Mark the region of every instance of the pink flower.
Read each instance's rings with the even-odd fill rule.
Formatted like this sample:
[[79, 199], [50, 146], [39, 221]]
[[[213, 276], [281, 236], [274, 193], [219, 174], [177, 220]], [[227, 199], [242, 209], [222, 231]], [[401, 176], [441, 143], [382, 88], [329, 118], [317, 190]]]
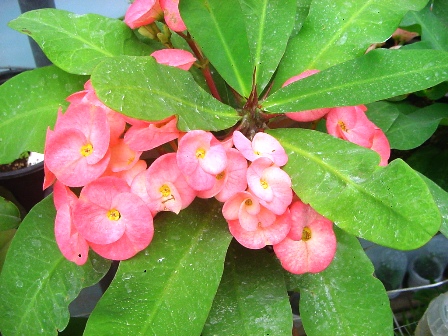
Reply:
[[157, 20], [160, 20], [163, 16], [163, 11], [160, 5], [158, 0], [135, 0], [130, 6], [127, 11], [125, 15], [124, 21], [130, 28], [134, 29], [151, 23]]
[[277, 216], [271, 211], [260, 205], [259, 200], [256, 196], [247, 191], [237, 193], [227, 200], [224, 204], [222, 211], [224, 218], [228, 221], [238, 221], [240, 226], [245, 230], [250, 231], [257, 230], [260, 224], [265, 227], [269, 226], [275, 221]]
[[390, 154], [390, 146], [387, 138], [382, 130], [377, 127], [374, 123], [369, 120], [365, 114], [367, 108], [363, 105], [359, 105], [357, 106], [341, 107], [331, 109], [327, 116], [327, 130], [329, 134], [354, 143], [366, 148], [369, 148], [375, 151], [380, 155], [381, 159], [380, 165], [383, 166], [387, 165]]
[[[317, 120], [321, 118], [329, 112], [330, 108], [318, 108], [320, 109], [307, 110], [299, 112], [289, 112], [284, 114], [291, 119], [301, 122], [309, 122]], [[312, 75], [319, 72], [319, 70], [306, 70], [300, 74], [289, 79], [281, 86], [284, 87], [294, 82]]]
[[179, 4], [179, 0], [159, 0], [161, 8], [163, 9], [165, 22], [171, 30], [176, 31], [174, 32], [179, 32], [183, 31], [187, 29], [180, 15], [178, 6]]
[[276, 214], [279, 215], [283, 214], [291, 203], [293, 195], [291, 187], [291, 180], [288, 174], [280, 168], [274, 165], [270, 159], [262, 157], [255, 160], [249, 167], [247, 171], [247, 180], [250, 191], [260, 199], [260, 204], [261, 204]]
[[153, 52], [150, 56], [155, 58], [158, 63], [171, 66], [176, 67], [180, 69], [188, 71], [197, 59], [189, 52], [185, 50], [179, 49], [163, 49]]
[[[47, 189], [49, 187], [56, 181], [56, 176], [48, 169], [46, 161], [44, 159], [44, 175], [43, 190]], [[52, 132], [48, 127], [46, 134], [46, 139], [50, 139], [48, 138], [51, 137]], [[48, 148], [47, 150], [48, 143], [46, 140], [45, 144], [44, 153], [48, 153]]]
[[[137, 175], [138, 175], [142, 172], [143, 172], [147, 169], [147, 165], [145, 161], [143, 160], [138, 160], [130, 169], [124, 170], [114, 173], [109, 174], [109, 175], [118, 177], [126, 181], [129, 186], [131, 186], [133, 181]], [[140, 196], [139, 194], [136, 195]]]
[[336, 249], [337, 242], [333, 230], [333, 225], [331, 221], [320, 215], [314, 209], [300, 201], [296, 201], [290, 207], [292, 222], [291, 230], [285, 239], [278, 243], [273, 245], [274, 251], [284, 268], [288, 271], [295, 274], [312, 273], [316, 273], [324, 270], [330, 264], [333, 259]]
[[196, 193], [187, 182], [181, 171], [177, 165], [176, 153], [169, 153], [160, 157], [154, 161], [145, 173], [145, 187], [136, 185], [138, 183], [142, 183], [142, 180], [138, 179], [133, 183], [132, 188], [140, 190], [139, 194], [146, 191], [147, 195], [146, 201], [151, 211], [154, 215], [158, 212], [163, 211], [171, 211], [177, 214], [183, 209], [187, 207], [194, 200]]
[[256, 227], [251, 230], [248, 230], [244, 228], [239, 220], [228, 220], [229, 231], [230, 231], [232, 235], [239, 243], [247, 248], [254, 249], [259, 249], [264, 247], [267, 245], [273, 245], [283, 240], [289, 232], [291, 225], [291, 220], [289, 211], [285, 211], [285, 213], [280, 216], [274, 216], [274, 221], [270, 223], [260, 221]]
[[227, 155], [224, 146], [214, 137], [212, 133], [200, 130], [194, 130], [185, 134], [180, 140], [178, 150], [176, 155], [177, 159], [177, 163], [188, 182], [191, 187], [198, 191], [211, 189], [214, 185], [216, 180], [216, 175], [220, 174], [227, 166]]
[[379, 128], [375, 127], [374, 135], [373, 136], [372, 140], [372, 144], [370, 148], [371, 149], [375, 151], [380, 155], [381, 159], [380, 166], [387, 166], [390, 155], [390, 145], [388, 140], [386, 136], [383, 131]]
[[369, 120], [365, 114], [366, 107], [362, 104], [357, 106], [349, 106], [332, 108], [327, 115], [326, 125], [328, 133], [334, 136], [354, 143], [366, 148], [370, 148], [372, 144], [372, 140], [375, 129], [375, 125]]
[[80, 187], [98, 178], [105, 170], [108, 164], [110, 156], [109, 148], [110, 132], [105, 112], [96, 106], [83, 104], [77, 104], [76, 107], [69, 108], [65, 114], [59, 114], [54, 131], [47, 130], [47, 137], [45, 147], [45, 165], [62, 183], [70, 187]]
[[246, 190], [247, 182], [246, 176], [247, 172], [247, 161], [239, 151], [233, 148], [226, 149], [228, 164], [224, 171], [215, 176], [215, 185], [210, 189], [198, 192], [197, 196], [201, 198], [210, 198], [214, 196], [218, 201], [224, 202], [238, 192]]
[[129, 145], [129, 147], [136, 151], [146, 151], [157, 147], [163, 144], [176, 139], [179, 137], [180, 133], [176, 126], [177, 119], [173, 116], [157, 122], [139, 122], [129, 128], [124, 137], [124, 141]]
[[89, 243], [92, 249], [103, 257], [115, 260], [123, 260], [131, 257], [148, 246], [153, 236], [153, 218], [147, 205], [136, 195], [132, 193], [130, 188], [124, 180], [116, 177], [102, 177], [85, 186], [82, 190], [78, 201], [75, 205], [73, 211], [73, 219], [78, 230]]
[[83, 265], [87, 261], [89, 247], [87, 241], [79, 233], [76, 227], [73, 223], [72, 216], [72, 209], [77, 200], [76, 195], [67, 187], [57, 180], [54, 186], [54, 199], [55, 207], [57, 211], [55, 221], [55, 238], [59, 248], [64, 257], [73, 262], [79, 265]]
[[108, 169], [113, 172], [117, 172], [130, 169], [136, 164], [140, 157], [142, 153], [141, 151], [136, 151], [132, 149], [125, 143], [123, 139], [119, 139], [119, 142], [110, 148], [111, 156], [109, 164]]
[[110, 131], [110, 144], [112, 145], [116, 143], [124, 131], [126, 126], [125, 117], [121, 114], [111, 109], [105, 105], [99, 100], [91, 83], [90, 78], [84, 85], [84, 90], [75, 93], [66, 98], [73, 106], [70, 108], [75, 108], [77, 104], [82, 104], [93, 105], [103, 110], [106, 114], [109, 125]]
[[247, 160], [252, 161], [256, 160], [257, 158], [264, 157], [271, 159], [274, 164], [278, 166], [282, 166], [286, 164], [288, 160], [287, 154], [281, 144], [273, 137], [267, 133], [259, 132], [255, 135], [252, 141], [248, 140], [240, 131], [235, 131], [233, 134], [233, 141], [235, 146], [243, 155]]

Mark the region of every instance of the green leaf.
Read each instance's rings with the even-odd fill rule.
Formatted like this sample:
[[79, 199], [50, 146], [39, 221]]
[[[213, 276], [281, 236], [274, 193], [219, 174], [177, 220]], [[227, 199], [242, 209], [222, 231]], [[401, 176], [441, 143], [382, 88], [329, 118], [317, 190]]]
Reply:
[[432, 8], [430, 7], [431, 10], [444, 24], [448, 26], [448, 3], [444, 0], [430, 0], [431, 5], [432, 3]]
[[108, 18], [94, 14], [79, 15], [62, 10], [46, 8], [27, 12], [8, 23], [10, 27], [29, 36], [35, 40], [53, 64], [70, 73], [85, 75], [91, 74], [95, 66], [106, 58], [122, 55], [132, 55], [139, 56], [148, 55], [154, 50], [147, 45], [139, 41], [131, 29], [121, 20]]
[[108, 270], [110, 262], [91, 254], [85, 265], [81, 267], [65, 259], [59, 250], [54, 237], [54, 225], [55, 211], [52, 197], [48, 197], [33, 208], [20, 225], [9, 248], [0, 278], [0, 291], [2, 295], [0, 302], [0, 328], [3, 335], [57, 335], [57, 330], [62, 330], [67, 326], [69, 319], [68, 305], [78, 295], [82, 288], [92, 285], [100, 280]]
[[256, 335], [291, 335], [292, 321], [292, 315], [281, 267], [272, 253], [270, 254], [264, 250], [250, 250], [233, 241], [229, 248], [226, 260], [224, 274], [207, 321], [201, 335], [245, 335], [249, 336]]
[[379, 244], [398, 249], [414, 249], [429, 241], [440, 227], [440, 214], [426, 185], [415, 171], [400, 160], [395, 160], [385, 167], [378, 167], [379, 156], [370, 150], [320, 132], [303, 129], [281, 129], [268, 132], [280, 141], [289, 156], [289, 160], [284, 169], [291, 177], [293, 189], [302, 200], [310, 205], [345, 231]]
[[180, 2], [179, 9], [182, 17], [188, 29], [194, 40], [198, 43], [205, 55], [230, 86], [243, 96], [248, 97], [251, 91], [254, 66], [250, 53], [245, 19], [241, 10], [239, 0], [226, 0], [224, 6], [222, 0], [185, 0]]
[[209, 130], [221, 130], [233, 126], [239, 119], [237, 112], [231, 107], [220, 102], [198, 86], [191, 75], [186, 71], [172, 67], [158, 64], [153, 57], [119, 57], [104, 61], [96, 68], [92, 75], [92, 83], [100, 100], [113, 109], [135, 118], [151, 121], [161, 120], [176, 114], [178, 118], [178, 128], [183, 131], [198, 129]]
[[317, 274], [308, 273], [298, 277], [300, 292], [300, 313], [305, 331], [309, 335], [329, 335], [336, 336], [359, 335], [393, 335], [393, 322], [389, 299], [381, 282], [373, 276], [374, 268], [362, 249], [356, 238], [340, 230], [335, 227], [338, 243], [335, 258], [327, 269]]
[[294, 25], [296, 13], [297, 0], [239, 0], [243, 11], [250, 51], [253, 59], [256, 70], [255, 75], [255, 82], [257, 86], [257, 92], [260, 94], [266, 86], [273, 75], [285, 50]]
[[448, 193], [430, 179], [422, 174], [420, 175], [427, 185], [437, 205], [442, 218], [442, 222], [441, 224], [440, 231], [448, 238]]
[[96, 306], [87, 324], [85, 335], [199, 335], [207, 318], [223, 272], [225, 255], [231, 239], [226, 223], [221, 214], [221, 204], [211, 200], [197, 200], [180, 214], [166, 213], [158, 214], [155, 220], [155, 235], [148, 248], [131, 259], [121, 262], [116, 275], [110, 286]]
[[438, 127], [441, 120], [448, 117], [447, 104], [433, 104], [423, 108], [417, 109], [413, 112], [406, 114], [401, 111], [402, 109], [409, 110], [408, 104], [398, 104], [386, 102], [378, 102], [368, 105], [367, 114], [370, 120], [383, 130], [388, 138], [391, 148], [402, 150], [408, 150], [418, 147], [431, 137]]
[[44, 149], [45, 136], [47, 128], [54, 125], [59, 107], [67, 106], [66, 97], [76, 91], [82, 90], [86, 77], [69, 74], [54, 66], [50, 66], [32, 70], [19, 74], [0, 86], [0, 164], [13, 162], [23, 151], [32, 151], [43, 153]]
[[419, 32], [421, 36], [421, 41], [415, 44], [424, 43], [426, 48], [442, 50], [448, 51], [448, 27], [430, 10], [431, 0], [426, 7], [419, 11], [409, 11], [403, 19], [400, 25], [402, 27], [407, 27], [417, 25], [420, 27]]
[[309, 11], [312, 0], [297, 0], [296, 19], [293, 31], [292, 32], [291, 37], [292, 37], [298, 34], [298, 33], [302, 27], [309, 13]]
[[17, 229], [12, 229], [10, 230], [0, 231], [0, 273], [1, 273], [6, 256], [8, 250], [11, 242], [15, 234], [16, 230]]
[[8, 230], [10, 229], [17, 228], [21, 220], [20, 213], [19, 209], [10, 201], [0, 196], [0, 231]]
[[360, 2], [356, 0], [321, 0], [312, 2], [308, 17], [298, 35], [291, 39], [286, 50], [285, 55], [280, 65], [276, 78], [276, 87], [281, 86], [287, 79], [308, 69], [315, 69], [322, 70], [334, 65], [364, 54], [367, 49], [372, 43], [383, 42], [390, 37], [408, 10], [419, 10], [425, 6], [428, 0], [368, 0]]
[[368, 103], [416, 91], [433, 86], [448, 79], [448, 52], [433, 50], [397, 50], [377, 49], [361, 57], [334, 66], [321, 72], [293, 83], [275, 92], [261, 104], [266, 111], [277, 113], [306, 110], [323, 107], [348, 106]]

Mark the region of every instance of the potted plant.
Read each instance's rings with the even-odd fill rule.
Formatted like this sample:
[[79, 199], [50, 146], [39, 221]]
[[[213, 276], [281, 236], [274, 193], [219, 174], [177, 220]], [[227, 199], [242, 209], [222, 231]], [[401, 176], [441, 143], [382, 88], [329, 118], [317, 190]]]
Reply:
[[[119, 261], [117, 272], [87, 321], [84, 335], [128, 335], [290, 334], [293, 321], [287, 291], [300, 291], [300, 316], [307, 335], [392, 334], [392, 314], [384, 286], [373, 275], [373, 268], [356, 237], [400, 250], [417, 249], [439, 232], [446, 233], [448, 195], [435, 182], [418, 173], [400, 158], [390, 159], [390, 149], [407, 150], [421, 146], [447, 117], [445, 96], [448, 71], [446, 45], [431, 37], [447, 30], [427, 27], [444, 27], [445, 4], [423, 0], [395, 2], [323, 1], [286, 1], [216, 0], [135, 0], [122, 21], [92, 14], [78, 15], [52, 8], [27, 12], [9, 23], [10, 27], [34, 38], [54, 65], [20, 74], [0, 87], [2, 158], [13, 157], [26, 149], [45, 153], [45, 188], [52, 186], [55, 192], [34, 207], [21, 224], [11, 244], [0, 278], [0, 329], [3, 335], [32, 334], [55, 334], [69, 323], [68, 305], [82, 289], [100, 281], [114, 260]], [[405, 46], [384, 44], [403, 22], [400, 27], [417, 32], [422, 41]]]

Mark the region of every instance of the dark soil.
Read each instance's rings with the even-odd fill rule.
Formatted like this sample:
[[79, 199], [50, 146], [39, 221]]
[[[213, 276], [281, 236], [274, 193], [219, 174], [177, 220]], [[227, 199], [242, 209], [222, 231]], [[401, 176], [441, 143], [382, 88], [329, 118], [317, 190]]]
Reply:
[[27, 157], [23, 157], [16, 160], [11, 163], [7, 164], [4, 164], [0, 165], [0, 172], [6, 172], [13, 171], [24, 168], [28, 166], [28, 162], [27, 164], [28, 159]]

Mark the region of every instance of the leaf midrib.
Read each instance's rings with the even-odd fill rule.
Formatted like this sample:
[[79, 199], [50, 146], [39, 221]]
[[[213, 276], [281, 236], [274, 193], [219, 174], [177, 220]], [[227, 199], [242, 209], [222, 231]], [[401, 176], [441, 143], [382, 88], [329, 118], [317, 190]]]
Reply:
[[[410, 74], [417, 74], [422, 72], [422, 70], [416, 67], [414, 70], [408, 70], [408, 69], [395, 73], [372, 78], [364, 79], [360, 79], [354, 82], [345, 82], [336, 86], [332, 86], [329, 90], [324, 88], [320, 89], [313, 88], [312, 92], [295, 96], [281, 100], [275, 100], [269, 104], [269, 99], [263, 104], [263, 108], [267, 108], [280, 105], [284, 105], [291, 102], [299, 100], [304, 100], [310, 97], [322, 95], [323, 93], [332, 92], [336, 92], [350, 87], [359, 86], [367, 84], [378, 83], [393, 78], [398, 79], [404, 76], [408, 76]], [[441, 64], [439, 65], [425, 68], [425, 70], [434, 70], [446, 68], [448, 66], [445, 64]], [[369, 102], [365, 102], [366, 105]], [[370, 100], [370, 102], [374, 100]]]
[[[37, 297], [39, 293], [43, 292], [53, 275], [59, 267], [59, 266], [65, 259], [66, 258], [61, 255], [53, 266], [49, 272], [47, 277], [42, 282], [42, 286], [41, 284], [40, 290], [36, 290], [32, 296], [29, 300], [25, 307], [24, 312], [21, 316], [22, 318], [19, 323], [17, 328], [18, 332], [19, 330], [23, 330], [22, 327], [24, 323], [28, 323], [29, 321], [26, 317], [32, 312], [36, 305], [35, 306], [36, 297]], [[47, 288], [51, 288], [51, 286]]]
[[209, 5], [208, 10], [208, 11], [213, 22], [217, 33], [219, 38], [220, 39], [217, 40], [222, 42], [221, 44], [223, 47], [226, 55], [230, 61], [230, 64], [233, 65], [232, 67], [238, 83], [241, 89], [241, 90], [244, 94], [248, 93], [248, 89], [245, 85], [244, 81], [242, 78], [241, 73], [238, 66], [238, 62], [236, 62], [231, 51], [222, 31], [219, 25], [215, 15]]
[[[162, 91], [158, 89], [154, 88], [129, 86], [109, 86], [107, 90], [105, 89], [99, 89], [98, 92], [102, 92], [101, 96], [104, 97], [106, 102], [109, 101], [106, 94], [110, 90], [118, 92], [122, 95], [125, 94], [122, 92], [146, 92], [150, 95], [154, 94], [154, 96], [160, 97], [167, 98], [172, 101], [180, 103], [192, 109], [193, 110], [198, 111], [197, 106], [195, 103], [188, 100], [181, 99], [182, 97], [169, 94], [167, 91]], [[227, 105], [223, 105], [229, 107], [229, 113], [222, 109], [218, 110], [211, 109], [208, 106], [202, 105], [200, 110], [205, 112], [208, 114], [219, 114], [225, 117], [233, 118], [237, 119], [238, 118], [237, 114], [231, 114], [230, 109], [232, 108]], [[123, 103], [117, 108], [122, 112], [123, 107]], [[112, 99], [115, 101], [116, 97], [114, 94]]]
[[341, 27], [337, 34], [333, 34], [332, 37], [324, 46], [320, 51], [306, 67], [303, 68], [308, 69], [314, 69], [316, 64], [320, 59], [329, 49], [334, 47], [335, 41], [337, 41], [343, 33], [345, 33], [352, 24], [363, 12], [366, 7], [370, 6], [371, 2], [373, 2], [376, 0], [371, 0], [365, 2], [363, 6], [352, 15], [349, 20], [346, 21]]
[[140, 331], [140, 335], [147, 335], [150, 328], [159, 311], [161, 306], [164, 301], [163, 298], [167, 295], [165, 294], [171, 292], [174, 285], [175, 279], [179, 278], [179, 273], [175, 271], [181, 269], [181, 266], [185, 264], [185, 260], [189, 257], [198, 245], [204, 235], [207, 231], [207, 223], [210, 223], [214, 215], [214, 211], [210, 211], [208, 216], [206, 218], [202, 217], [202, 223], [201, 230], [199, 227], [196, 234], [190, 241], [194, 243], [190, 245], [188, 249], [185, 250], [182, 256], [177, 263], [177, 267], [172, 269], [171, 275], [165, 283], [163, 291], [161, 291], [157, 300], [153, 300], [156, 302], [154, 306], [155, 308], [150, 313], [145, 323]]
[[[304, 157], [308, 158], [334, 175], [344, 182], [345, 182], [347, 186], [350, 185], [360, 193], [375, 201], [377, 203], [381, 205], [381, 207], [386, 209], [389, 213], [393, 213], [397, 215], [397, 217], [404, 219], [406, 221], [411, 221], [411, 219], [405, 217], [400, 213], [393, 208], [392, 209], [388, 206], [380, 199], [375, 198], [372, 194], [368, 192], [363, 188], [362, 189], [362, 184], [355, 183], [350, 179], [340, 173], [340, 171], [326, 163], [321, 160], [318, 160], [315, 155], [309, 152], [303, 150], [288, 143], [282, 145], [288, 149], [289, 148], [297, 153], [299, 153]], [[375, 174], [378, 169], [376, 169], [372, 175]], [[369, 181], [366, 178], [363, 183]], [[334, 224], [338, 223], [336, 220]], [[384, 168], [378, 168], [381, 169], [386, 169]]]
[[[62, 28], [62, 26], [55, 25], [51, 25], [48, 21], [43, 21], [45, 22], [40, 21], [36, 18], [25, 18], [28, 20], [34, 23], [36, 23], [42, 27], [50, 28], [51, 31], [58, 31], [71, 38], [71, 39], [80, 41], [82, 43], [91, 47], [91, 49], [96, 51], [107, 56], [107, 57], [111, 57], [115, 56], [115, 55], [107, 51], [108, 50], [98, 48], [95, 44], [92, 43], [92, 41], [87, 40], [78, 35], [72, 34], [70, 34], [68, 30]], [[70, 18], [69, 16], [65, 17], [69, 20]], [[33, 34], [30, 34], [30, 36], [34, 38]], [[38, 39], [42, 41], [44, 40], [40, 39]], [[76, 24], [74, 27], [76, 28]], [[53, 21], [57, 22], [56, 20]]]

